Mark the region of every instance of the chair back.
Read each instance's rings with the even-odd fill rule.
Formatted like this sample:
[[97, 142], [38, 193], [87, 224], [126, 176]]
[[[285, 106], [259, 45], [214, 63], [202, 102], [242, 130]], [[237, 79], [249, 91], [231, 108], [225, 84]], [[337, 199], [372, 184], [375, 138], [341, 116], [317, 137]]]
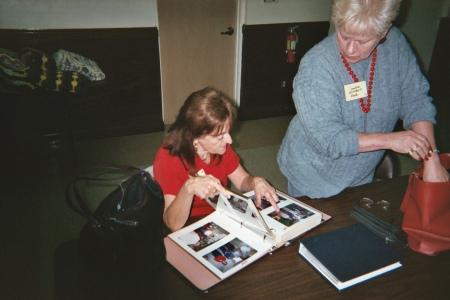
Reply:
[[391, 150], [386, 150], [384, 157], [382, 159], [378, 165], [377, 165], [374, 177], [380, 179], [391, 179], [398, 176], [399, 174], [399, 161], [395, 153]]

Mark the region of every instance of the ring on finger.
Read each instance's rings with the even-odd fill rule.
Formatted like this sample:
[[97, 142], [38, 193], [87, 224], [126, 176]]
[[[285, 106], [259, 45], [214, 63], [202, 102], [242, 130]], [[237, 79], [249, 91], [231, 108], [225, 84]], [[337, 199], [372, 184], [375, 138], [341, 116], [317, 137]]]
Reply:
[[409, 155], [413, 155], [414, 152], [415, 154], [415, 150], [411, 149], [408, 153]]

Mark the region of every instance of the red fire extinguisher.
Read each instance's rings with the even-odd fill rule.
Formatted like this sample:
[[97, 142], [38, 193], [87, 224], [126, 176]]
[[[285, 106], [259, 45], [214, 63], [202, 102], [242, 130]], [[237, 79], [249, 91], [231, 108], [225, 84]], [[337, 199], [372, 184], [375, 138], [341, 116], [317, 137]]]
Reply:
[[288, 28], [287, 43], [287, 51], [286, 49], [287, 57], [287, 62], [290, 63], [294, 63], [295, 61], [295, 52], [298, 40], [298, 36], [294, 29], [298, 27], [299, 26], [292, 26]]

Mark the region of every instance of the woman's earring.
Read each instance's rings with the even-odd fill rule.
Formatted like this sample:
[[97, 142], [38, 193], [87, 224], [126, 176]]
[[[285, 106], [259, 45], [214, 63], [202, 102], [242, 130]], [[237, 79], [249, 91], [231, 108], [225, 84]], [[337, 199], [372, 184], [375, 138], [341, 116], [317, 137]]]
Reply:
[[198, 143], [196, 142], [193, 143], [196, 153], [198, 149]]
[[386, 36], [385, 36], [381, 38], [379, 42], [379, 44], [383, 44], [387, 39]]

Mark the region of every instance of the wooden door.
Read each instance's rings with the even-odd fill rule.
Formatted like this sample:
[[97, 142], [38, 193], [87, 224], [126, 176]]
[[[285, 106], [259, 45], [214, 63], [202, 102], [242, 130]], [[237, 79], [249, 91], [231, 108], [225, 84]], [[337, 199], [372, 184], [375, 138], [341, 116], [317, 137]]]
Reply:
[[169, 124], [173, 123], [178, 112], [185, 99], [193, 92], [208, 86], [213, 86], [233, 97], [234, 93], [235, 57], [236, 34], [230, 35], [221, 35], [231, 26], [235, 31], [237, 4], [236, 0], [158, 0], [158, 11], [161, 59], [164, 123]]

